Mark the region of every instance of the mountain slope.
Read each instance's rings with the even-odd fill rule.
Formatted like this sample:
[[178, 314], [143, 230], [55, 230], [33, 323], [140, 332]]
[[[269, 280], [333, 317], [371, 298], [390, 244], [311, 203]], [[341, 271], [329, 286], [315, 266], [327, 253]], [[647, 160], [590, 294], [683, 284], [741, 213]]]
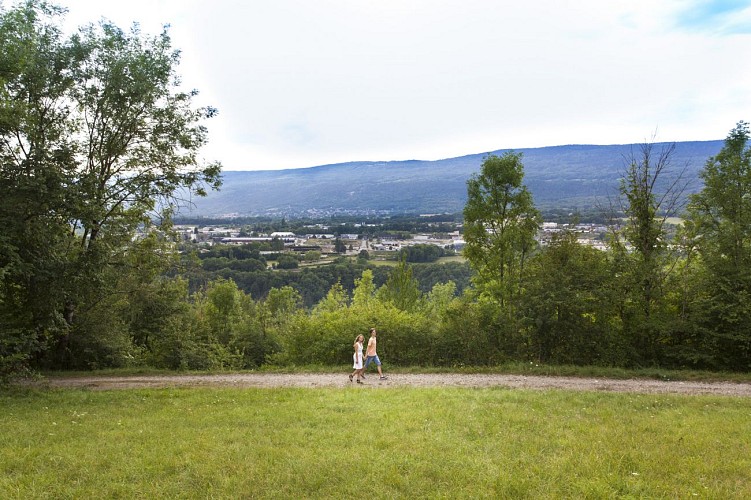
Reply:
[[[224, 183], [221, 191], [210, 193], [208, 197], [196, 200], [190, 215], [207, 216], [238, 215], [243, 216], [283, 216], [394, 213], [450, 213], [462, 211], [466, 198], [466, 180], [478, 171], [486, 153], [433, 161], [353, 162], [300, 169], [273, 171], [228, 171], [223, 173]], [[629, 158], [640, 154], [640, 145], [570, 145], [514, 150], [522, 153], [525, 172], [525, 183], [532, 193], [538, 207], [560, 207], [583, 208], [593, 205], [596, 199], [613, 195]], [[721, 149], [723, 141], [678, 142], [671, 163], [674, 173], [686, 165], [688, 178], [693, 181], [693, 191], [698, 186], [697, 175], [708, 159]], [[667, 145], [658, 143], [653, 146], [657, 152]], [[499, 150], [491, 153], [499, 155], [508, 150]]]

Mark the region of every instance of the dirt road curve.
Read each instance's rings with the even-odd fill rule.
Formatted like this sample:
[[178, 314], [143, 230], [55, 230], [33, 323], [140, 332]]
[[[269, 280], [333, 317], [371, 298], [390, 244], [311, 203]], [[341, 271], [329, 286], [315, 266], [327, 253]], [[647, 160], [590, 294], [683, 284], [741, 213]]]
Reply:
[[406, 387], [472, 387], [481, 388], [494, 387], [536, 389], [557, 389], [587, 391], [681, 394], [709, 394], [742, 397], [751, 397], [751, 384], [665, 381], [649, 380], [626, 380], [562, 377], [473, 374], [391, 374], [387, 380], [381, 382], [376, 375], [369, 375], [362, 387], [350, 382], [346, 373], [338, 374], [241, 374], [207, 375], [141, 376], [115, 377], [48, 378], [33, 385], [55, 388], [81, 388], [93, 390], [104, 390], [133, 388], [192, 387], [252, 387], [256, 388], [279, 387], [355, 387], [363, 389]]

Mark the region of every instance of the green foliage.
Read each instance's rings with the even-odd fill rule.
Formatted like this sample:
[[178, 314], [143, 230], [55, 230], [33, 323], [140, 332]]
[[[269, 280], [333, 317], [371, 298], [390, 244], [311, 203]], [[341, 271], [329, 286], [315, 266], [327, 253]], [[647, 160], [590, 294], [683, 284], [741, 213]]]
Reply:
[[373, 282], [373, 270], [367, 269], [362, 272], [361, 278], [355, 280], [355, 288], [353, 294], [353, 306], [363, 311], [368, 311], [374, 303], [375, 299], [374, 295], [376, 290], [376, 288]]
[[319, 251], [307, 251], [304, 255], [304, 261], [307, 262], [316, 262], [320, 260], [322, 256], [321, 252]]
[[[662, 356], [663, 335], [666, 325], [671, 322], [666, 313], [666, 285], [669, 273], [675, 269], [675, 257], [668, 242], [666, 219], [675, 215], [685, 188], [681, 179], [682, 172], [677, 174], [668, 172], [676, 149], [674, 144], [663, 146], [658, 152], [651, 143], [640, 147], [640, 156], [632, 155], [620, 188], [623, 204], [622, 208], [628, 220], [623, 230], [623, 235], [633, 251], [620, 260], [621, 281], [628, 300], [622, 316], [624, 328], [631, 340], [633, 357], [636, 362], [642, 363], [659, 360]], [[670, 174], [672, 179], [665, 179], [666, 174]], [[613, 243], [621, 243], [616, 239]]]
[[715, 339], [708, 327], [708, 314], [710, 309], [706, 304], [709, 297], [705, 285], [707, 281], [706, 268], [699, 262], [697, 253], [693, 250], [682, 247], [687, 255], [677, 262], [677, 272], [672, 275], [667, 288], [669, 292], [667, 298], [670, 304], [673, 321], [665, 328], [665, 338], [664, 351], [668, 366], [697, 369], [716, 368], [720, 366], [715, 359], [717, 352]]
[[412, 266], [413, 276], [418, 282], [420, 290], [424, 293], [430, 292], [435, 285], [453, 282], [456, 286], [456, 293], [459, 295], [472, 286], [472, 278], [473, 272], [467, 262], [447, 262], [438, 264], [416, 264]]
[[435, 262], [446, 253], [445, 250], [435, 245], [427, 244], [419, 244], [415, 245], [411, 245], [401, 249], [398, 253], [398, 258], [400, 259], [405, 258], [406, 262], [415, 263]]
[[291, 318], [284, 329], [280, 334], [280, 340], [283, 348], [282, 353], [276, 360], [287, 364], [334, 364], [338, 365], [347, 364], [351, 365], [354, 341], [358, 334], [366, 334], [370, 325], [368, 319], [351, 313], [349, 307], [338, 311], [323, 311], [314, 315], [297, 315]]
[[704, 184], [703, 190], [691, 198], [686, 232], [707, 270], [703, 284], [707, 294], [701, 298], [701, 306], [705, 313], [701, 324], [713, 338], [715, 346], [715, 365], [740, 370], [749, 370], [751, 355], [751, 150], [749, 146], [749, 128], [747, 123], [740, 121], [729, 134], [722, 149], [717, 156], [710, 158], [701, 174]]
[[292, 287], [286, 286], [279, 289], [274, 288], [269, 293], [264, 302], [264, 306], [272, 321], [279, 323], [284, 321], [287, 317], [292, 315], [299, 311], [302, 305], [302, 300], [299, 293]]
[[530, 358], [542, 363], [588, 365], [622, 365], [628, 362], [619, 320], [616, 295], [611, 285], [611, 270], [606, 254], [593, 248], [580, 245], [573, 233], [564, 233], [554, 240], [530, 261], [528, 278], [523, 300], [525, 322], [529, 337], [528, 354]]
[[[139, 366], [144, 363], [145, 347], [134, 342], [127, 321], [127, 315], [121, 313], [120, 309], [125, 305], [122, 301], [113, 302], [106, 301], [80, 314], [64, 343], [58, 343], [54, 351], [47, 353], [44, 363], [58, 369], [90, 370]], [[161, 326], [166, 326], [166, 320]]]
[[121, 305], [123, 318], [126, 322], [135, 345], [148, 348], [152, 339], [158, 336], [169, 318], [184, 314], [188, 306], [187, 300], [188, 296], [187, 282], [182, 278], [168, 279], [157, 278], [133, 287], [127, 298], [127, 302]]
[[[137, 229], [156, 233], [155, 219], [167, 222], [160, 229], [167, 231], [176, 196], [204, 195], [206, 187], [219, 187], [219, 164], [200, 164], [197, 154], [208, 136], [203, 121], [216, 113], [213, 109], [192, 106], [193, 93], [181, 92], [176, 69], [179, 59], [166, 30], [154, 38], [141, 35], [136, 26], [128, 33], [105, 21], [82, 28], [78, 34], [66, 38], [60, 28], [62, 11], [41, 1], [32, 0], [0, 12], [0, 192], [0, 224], [10, 245], [0, 250], [0, 329], [3, 333], [0, 356], [16, 362], [31, 358], [79, 363], [67, 354], [78, 338], [90, 339], [99, 346], [112, 345], [112, 339], [123, 337], [124, 322], [119, 318], [104, 323], [96, 342], [88, 315], [123, 292], [121, 275], [141, 273], [132, 255], [149, 256], [143, 266], [154, 268], [154, 258], [170, 259], [166, 241], [149, 241], [149, 252], [142, 252], [134, 236]], [[12, 311], [25, 311], [14, 319]]]
[[67, 182], [75, 173], [74, 150], [65, 137], [67, 108], [63, 103], [73, 84], [68, 69], [72, 55], [64, 46], [59, 29], [53, 22], [60, 10], [36, 1], [8, 10], [0, 8], [0, 168], [0, 225], [3, 229], [0, 244], [0, 371], [23, 369], [28, 359], [45, 350], [54, 339], [67, 333], [69, 328], [62, 313], [65, 302], [77, 285], [70, 270], [68, 254], [75, 240], [69, 229], [66, 209], [70, 203]]
[[415, 309], [421, 299], [421, 294], [416, 281], [412, 276], [412, 271], [411, 267], [407, 265], [406, 261], [403, 257], [397, 266], [392, 269], [387, 281], [378, 291], [378, 298], [383, 301], [391, 303], [395, 307], [404, 311], [411, 311]]
[[438, 338], [436, 348], [436, 364], [447, 365], [489, 366], [503, 362], [513, 357], [509, 346], [508, 337], [509, 331], [505, 329], [500, 317], [497, 303], [482, 297], [477, 297], [470, 293], [465, 293], [462, 297], [450, 303], [446, 309], [442, 321], [437, 325]]
[[283, 254], [278, 257], [276, 267], [280, 269], [297, 269], [299, 266], [299, 260], [294, 256]]
[[[271, 288], [290, 286], [298, 290], [302, 297], [305, 308], [312, 308], [325, 297], [331, 286], [339, 282], [349, 294], [354, 290], [354, 282], [366, 268], [371, 269], [374, 284], [379, 287], [388, 280], [390, 270], [382, 266], [368, 266], [366, 262], [361, 260], [353, 261], [343, 258], [327, 265], [307, 267], [292, 271], [259, 269], [246, 271], [242, 267], [256, 261], [252, 259], [235, 260], [224, 257], [211, 257], [203, 259], [203, 267], [196, 267], [189, 256], [183, 263], [185, 269], [180, 272], [189, 280], [191, 290], [196, 290], [210, 281], [217, 278], [231, 279], [246, 293], [258, 299], [265, 297]], [[433, 264], [416, 264], [410, 267], [421, 292], [428, 293], [435, 284], [455, 281], [458, 294], [470, 286], [472, 272], [467, 262], [449, 262]]]
[[349, 303], [349, 297], [339, 281], [333, 285], [324, 299], [316, 305], [312, 312], [315, 314], [328, 312], [332, 313], [348, 307]]
[[204, 303], [200, 303], [185, 316], [171, 318], [163, 329], [161, 336], [153, 341], [148, 360], [153, 367], [177, 370], [213, 370], [240, 367], [240, 356], [232, 352], [218, 341], [211, 328], [203, 312]]
[[477, 274], [478, 286], [497, 300], [503, 306], [509, 305], [520, 289], [525, 260], [534, 248], [534, 239], [540, 223], [539, 214], [534, 206], [531, 194], [523, 184], [524, 173], [521, 155], [509, 152], [500, 157], [490, 154], [483, 162], [480, 173], [472, 176], [467, 182], [468, 199], [464, 209], [464, 239], [466, 243], [464, 254]]
[[[415, 245], [404, 250], [396, 267], [368, 267], [368, 253], [362, 251], [354, 263], [341, 256], [332, 265], [298, 267], [300, 258], [284, 253], [284, 242], [277, 238], [264, 247], [278, 251], [275, 271], [268, 270], [259, 245], [215, 247], [180, 260], [169, 235], [176, 196], [199, 195], [219, 184], [219, 165], [196, 160], [208, 136], [203, 122], [217, 111], [193, 106], [194, 93], [181, 92], [176, 71], [179, 59], [166, 30], [154, 38], [142, 35], [136, 26], [127, 32], [105, 21], [66, 38], [60, 28], [60, 10], [34, 0], [0, 12], [0, 227], [0, 378], [34, 368], [90, 369], [147, 365], [161, 368], [198, 370], [255, 368], [267, 364], [350, 364], [353, 339], [373, 326], [379, 329], [379, 354], [387, 365], [490, 366], [513, 360], [613, 366], [686, 366], [749, 371], [751, 355], [751, 163], [748, 124], [740, 122], [701, 174], [705, 188], [693, 197], [686, 223], [672, 243], [666, 222], [682, 197], [677, 183], [663, 181], [674, 150], [669, 145], [655, 156], [649, 144], [631, 159], [620, 187], [626, 224], [614, 234], [606, 254], [577, 244], [575, 233], [566, 233], [541, 250], [534, 243], [540, 217], [525, 186], [521, 154], [489, 155], [468, 182], [464, 215], [467, 264], [426, 265], [444, 252], [433, 245]], [[369, 234], [410, 238], [414, 222], [395, 217], [378, 228], [356, 226]], [[243, 231], [289, 230], [286, 220]], [[351, 220], [337, 228], [338, 235], [358, 230]], [[308, 262], [320, 260], [320, 252], [310, 252], [302, 258]], [[336, 252], [346, 253], [345, 243], [336, 238]]]
[[334, 246], [334, 249], [336, 253], [345, 253], [347, 250], [345, 243], [340, 239], [336, 238]]
[[194, 295], [190, 309], [179, 315], [171, 316], [161, 330], [161, 334], [152, 341], [148, 361], [156, 367], [197, 370], [206, 369], [255, 368], [266, 362], [279, 348], [275, 336], [275, 329], [292, 310], [298, 302], [293, 290], [278, 290], [263, 304], [257, 304], [241, 291], [233, 281], [219, 280], [210, 283], [205, 291]]
[[202, 266], [207, 271], [216, 271], [225, 269], [242, 272], [264, 271], [267, 267], [265, 260], [249, 259], [237, 260], [224, 257], [219, 258], [208, 258], [202, 259]]
[[456, 284], [452, 281], [444, 283], [439, 283], [435, 284], [425, 299], [425, 310], [428, 315], [437, 318], [441, 318], [456, 299]]
[[[304, 364], [312, 362], [331, 364], [349, 363], [352, 355], [352, 345], [358, 333], [367, 336], [370, 327], [378, 328], [378, 352], [384, 362], [394, 365], [407, 365], [411, 364], [430, 365], [448, 363], [450, 357], [446, 352], [446, 343], [440, 338], [439, 325], [453, 301], [454, 285], [436, 286], [431, 294], [425, 300], [408, 302], [394, 301], [395, 293], [388, 283], [377, 290], [372, 281], [372, 273], [367, 269], [359, 278], [351, 302], [340, 284], [333, 285], [325, 299], [318, 304], [311, 314], [297, 314], [279, 330], [284, 353], [276, 359], [283, 363]], [[412, 292], [410, 296], [419, 297], [417, 289], [413, 283], [409, 288]], [[408, 269], [404, 263], [403, 272]]]

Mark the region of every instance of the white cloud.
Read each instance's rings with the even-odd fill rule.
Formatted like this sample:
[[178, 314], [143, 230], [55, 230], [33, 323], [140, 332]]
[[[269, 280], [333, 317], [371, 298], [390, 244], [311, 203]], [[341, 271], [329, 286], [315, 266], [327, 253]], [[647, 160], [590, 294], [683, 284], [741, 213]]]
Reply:
[[[229, 1], [132, 0], [127, 3], [67, 0], [72, 23], [79, 24], [106, 16], [122, 26], [136, 19], [147, 32], [156, 32], [163, 23], [170, 23], [174, 44], [183, 50], [182, 71], [185, 83], [202, 91], [200, 99], [219, 108], [220, 115], [209, 123], [211, 143], [205, 155], [222, 160], [227, 169], [302, 167], [349, 160], [433, 159], [511, 147], [527, 147], [579, 143], [609, 144], [642, 141], [658, 129], [658, 141], [722, 139], [739, 119], [751, 119], [751, 70], [745, 62], [751, 39], [742, 29], [750, 20], [748, 8], [723, 2], [581, 0], [570, 5], [556, 0], [537, 0], [525, 2], [466, 0], [321, 0]], [[702, 24], [691, 19], [692, 7], [712, 13]]]

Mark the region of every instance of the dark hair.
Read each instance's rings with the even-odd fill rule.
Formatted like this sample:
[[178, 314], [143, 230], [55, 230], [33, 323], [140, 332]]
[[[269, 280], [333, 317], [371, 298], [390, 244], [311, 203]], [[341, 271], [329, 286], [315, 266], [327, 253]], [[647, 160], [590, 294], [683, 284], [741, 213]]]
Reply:
[[373, 326], [373, 328], [370, 328], [370, 333], [372, 333], [376, 330]]

